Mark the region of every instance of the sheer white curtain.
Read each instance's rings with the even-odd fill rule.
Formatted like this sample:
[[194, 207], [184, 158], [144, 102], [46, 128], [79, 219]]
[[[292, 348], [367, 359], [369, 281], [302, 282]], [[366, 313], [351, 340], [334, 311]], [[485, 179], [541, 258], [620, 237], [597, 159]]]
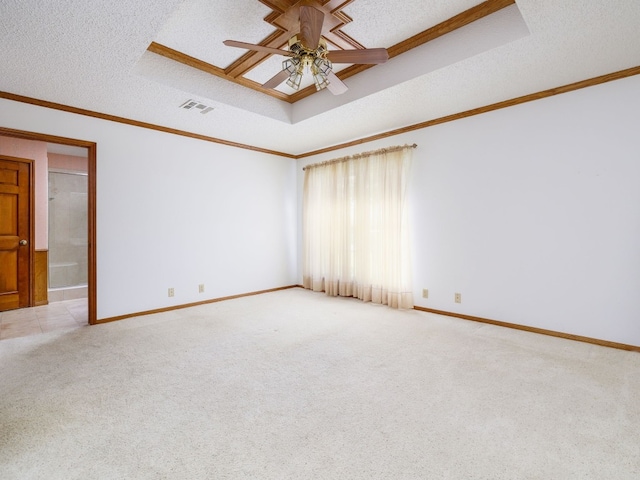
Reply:
[[408, 211], [407, 191], [413, 145], [379, 150], [306, 167], [305, 171], [303, 201], [303, 286], [314, 291], [324, 291], [330, 295], [350, 296], [399, 308], [413, 308], [409, 246]]

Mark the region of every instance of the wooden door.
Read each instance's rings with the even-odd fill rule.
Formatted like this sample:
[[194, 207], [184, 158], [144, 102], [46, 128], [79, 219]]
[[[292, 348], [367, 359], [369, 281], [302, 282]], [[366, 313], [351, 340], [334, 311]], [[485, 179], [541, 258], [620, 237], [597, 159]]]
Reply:
[[3, 156], [0, 156], [0, 311], [26, 307], [31, 305], [30, 291], [31, 251], [31, 222], [32, 202], [31, 196], [32, 178], [32, 161]]

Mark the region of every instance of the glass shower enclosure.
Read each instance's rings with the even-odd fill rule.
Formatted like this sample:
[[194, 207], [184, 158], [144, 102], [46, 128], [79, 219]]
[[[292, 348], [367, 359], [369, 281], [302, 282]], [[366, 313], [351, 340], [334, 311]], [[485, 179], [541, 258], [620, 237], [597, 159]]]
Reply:
[[86, 296], [86, 288], [88, 280], [87, 197], [88, 188], [87, 173], [57, 170], [50, 170], [48, 179], [49, 197], [49, 291], [50, 301], [58, 299], [75, 298]]

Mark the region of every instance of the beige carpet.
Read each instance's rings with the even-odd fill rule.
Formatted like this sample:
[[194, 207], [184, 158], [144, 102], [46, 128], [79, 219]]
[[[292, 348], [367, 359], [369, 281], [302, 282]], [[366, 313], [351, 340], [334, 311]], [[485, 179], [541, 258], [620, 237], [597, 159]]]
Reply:
[[401, 311], [294, 289], [68, 331], [0, 341], [0, 480], [15, 479], [461, 479], [640, 479], [640, 354], [627, 352], [413, 311]]

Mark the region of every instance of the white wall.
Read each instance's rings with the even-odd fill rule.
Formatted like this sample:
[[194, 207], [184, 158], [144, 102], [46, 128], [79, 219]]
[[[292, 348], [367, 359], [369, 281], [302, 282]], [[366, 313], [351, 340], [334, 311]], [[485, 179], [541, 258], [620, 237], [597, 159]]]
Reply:
[[[300, 220], [303, 165], [389, 145], [415, 143], [412, 188], [414, 291], [416, 305], [628, 344], [640, 345], [640, 118], [640, 75], [609, 83], [416, 131], [379, 141], [305, 159], [298, 167], [298, 215]], [[462, 293], [462, 304], [454, 304], [454, 292]], [[429, 288], [429, 299], [421, 299], [422, 288]], [[298, 282], [303, 277], [298, 267]]]
[[[0, 126], [97, 142], [97, 302], [99, 319], [192, 302], [296, 284], [295, 162], [290, 159], [231, 147], [0, 99]], [[167, 297], [168, 287], [175, 288], [175, 297]], [[197, 286], [205, 283], [205, 293], [199, 295]]]
[[[640, 75], [613, 82], [298, 161], [277, 157], [0, 99], [0, 126], [93, 141], [98, 143], [98, 319], [302, 282], [295, 236], [301, 207], [302, 166], [313, 162], [388, 145], [415, 143], [412, 190], [413, 224], [414, 292], [417, 305], [640, 346], [640, 170]], [[454, 291], [462, 293], [462, 304], [453, 303]], [[420, 299], [421, 288], [429, 288], [430, 298]], [[206, 294], [197, 294], [198, 283], [206, 283]], [[167, 298], [167, 287], [175, 287], [176, 297]]]

